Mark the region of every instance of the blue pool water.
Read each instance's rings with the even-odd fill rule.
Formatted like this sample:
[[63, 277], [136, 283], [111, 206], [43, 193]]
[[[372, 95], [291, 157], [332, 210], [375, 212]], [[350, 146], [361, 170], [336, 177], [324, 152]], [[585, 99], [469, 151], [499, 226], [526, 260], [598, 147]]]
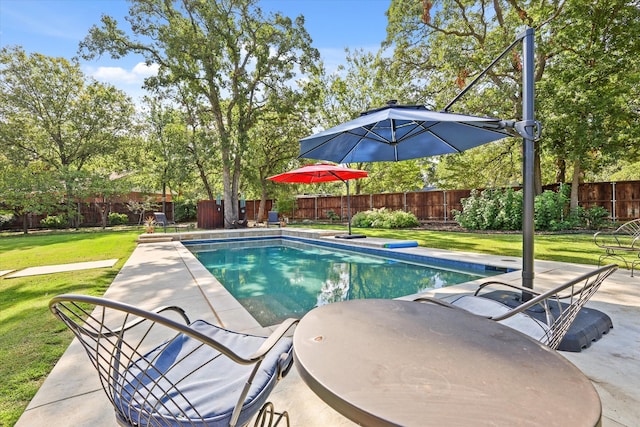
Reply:
[[355, 252], [340, 250], [334, 247], [324, 247], [283, 239], [263, 241], [249, 241], [200, 245], [186, 245], [199, 260], [256, 319], [263, 326], [273, 325], [289, 317], [299, 318], [314, 307], [333, 302], [351, 299], [378, 298], [390, 299], [423, 291], [457, 284], [500, 273], [477, 268], [466, 268], [444, 264], [420, 264]]

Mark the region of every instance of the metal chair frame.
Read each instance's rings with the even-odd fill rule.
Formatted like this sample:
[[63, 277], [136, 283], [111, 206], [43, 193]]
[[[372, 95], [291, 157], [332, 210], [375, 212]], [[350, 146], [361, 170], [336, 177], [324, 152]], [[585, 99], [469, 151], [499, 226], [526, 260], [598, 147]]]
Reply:
[[[254, 408], [246, 399], [264, 360], [298, 320], [287, 319], [249, 355], [242, 355], [191, 326], [188, 316], [182, 308], [175, 306], [165, 306], [149, 311], [127, 304], [103, 298], [83, 295], [66, 294], [54, 297], [49, 304], [51, 312], [69, 327], [82, 345], [98, 373], [101, 385], [114, 408], [118, 424], [125, 426], [143, 426], [206, 425], [204, 418], [182, 389], [180, 384], [189, 377], [195, 376], [217, 357], [226, 357], [239, 364], [253, 366], [234, 407], [229, 426], [235, 427], [244, 408], [255, 413], [250, 415], [242, 413], [247, 422], [257, 413], [255, 426], [276, 425], [282, 420], [289, 426], [289, 418], [286, 412], [276, 414], [271, 403], [267, 402], [260, 408]], [[193, 339], [197, 344], [195, 349], [182, 357], [165, 370], [154, 364], [159, 363], [161, 353], [171, 344], [186, 339]], [[211, 358], [192, 369], [184, 378], [172, 379], [167, 376], [168, 372], [180, 363], [188, 363], [187, 359], [198, 351], [210, 351]], [[292, 365], [290, 344], [289, 354], [281, 353], [278, 359], [277, 381], [287, 374]], [[136, 408], [124, 406], [120, 395], [127, 388], [136, 388], [136, 396], [146, 394], [143, 401], [135, 400]], [[132, 380], [131, 368], [141, 372], [136, 374], [149, 381], [153, 378], [152, 385], [142, 385], [142, 380]], [[167, 418], [166, 412], [176, 408], [181, 412]], [[245, 337], [249, 335], [222, 330], [227, 333]], [[289, 363], [282, 368], [279, 364], [288, 358]], [[171, 312], [179, 321], [167, 317]], [[190, 419], [194, 411], [197, 415], [196, 419]], [[130, 390], [128, 399], [134, 399]], [[213, 328], [223, 329], [209, 324]]]
[[[472, 297], [482, 297], [481, 293], [489, 286], [505, 286], [521, 292], [530, 294], [534, 297], [501, 315], [489, 316], [488, 318], [499, 322], [520, 313], [527, 315], [527, 311], [537, 306], [542, 308], [545, 313], [545, 322], [547, 329], [540, 341], [552, 349], [557, 349], [581, 309], [599, 288], [603, 281], [619, 267], [614, 264], [610, 264], [579, 276], [545, 292], [541, 292], [518, 285], [496, 281], [491, 281], [480, 284]], [[422, 297], [415, 300], [421, 302], [430, 302], [458, 309], [454, 301], [450, 303], [436, 298]]]
[[[600, 265], [605, 259], [612, 258], [620, 261], [624, 263], [628, 270], [631, 261], [631, 278], [634, 274], [635, 265], [640, 263], [640, 219], [636, 219], [623, 224], [613, 231], [601, 231], [594, 234], [594, 243], [599, 247], [605, 250], [605, 254], [600, 255], [598, 265]], [[628, 261], [621, 253], [633, 253], [635, 252], [639, 259]]]

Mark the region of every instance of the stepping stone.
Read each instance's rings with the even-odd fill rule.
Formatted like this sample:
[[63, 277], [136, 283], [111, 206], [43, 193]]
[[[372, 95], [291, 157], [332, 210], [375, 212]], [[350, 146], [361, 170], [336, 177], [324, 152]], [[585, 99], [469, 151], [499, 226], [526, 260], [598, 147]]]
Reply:
[[9, 275], [5, 278], [14, 278], [62, 272], [99, 268], [112, 268], [119, 259], [110, 259], [112, 260], [95, 261], [46, 266], [42, 266], [26, 268]]

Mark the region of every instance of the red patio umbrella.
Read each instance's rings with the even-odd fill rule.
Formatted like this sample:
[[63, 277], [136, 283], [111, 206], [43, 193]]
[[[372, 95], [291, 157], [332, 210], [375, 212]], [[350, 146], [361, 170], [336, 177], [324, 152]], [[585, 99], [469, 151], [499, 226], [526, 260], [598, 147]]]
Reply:
[[310, 164], [288, 172], [266, 178], [275, 182], [288, 183], [305, 183], [309, 184], [316, 183], [336, 181], [340, 181], [344, 182], [347, 188], [347, 202], [348, 224], [348, 236], [337, 236], [335, 237], [349, 238], [366, 237], [363, 235], [353, 235], [351, 232], [351, 219], [350, 204], [349, 185], [348, 180], [368, 177], [367, 171], [348, 168], [326, 163]]

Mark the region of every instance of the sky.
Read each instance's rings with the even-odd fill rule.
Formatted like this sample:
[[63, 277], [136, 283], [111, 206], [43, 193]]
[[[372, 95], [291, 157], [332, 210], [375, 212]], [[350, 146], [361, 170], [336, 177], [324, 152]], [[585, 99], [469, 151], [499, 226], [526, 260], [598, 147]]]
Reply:
[[[109, 15], [122, 22], [121, 27], [128, 29], [128, 23], [124, 20], [130, 4], [124, 0], [0, 0], [0, 47], [20, 45], [28, 53], [38, 53], [54, 57], [72, 58], [76, 56], [79, 42], [86, 36], [90, 27], [99, 24], [101, 15]], [[293, 18], [304, 14], [306, 28], [313, 41], [313, 46], [318, 49], [328, 71], [332, 71], [341, 63], [345, 62], [345, 48], [377, 52], [386, 35], [387, 20], [385, 14], [392, 0], [260, 0], [259, 4], [264, 12], [279, 11]], [[144, 65], [142, 57], [131, 56], [113, 61], [108, 55], [91, 61], [80, 60], [83, 72], [101, 81], [110, 83], [137, 98], [142, 94], [141, 86], [144, 78], [155, 72]]]

